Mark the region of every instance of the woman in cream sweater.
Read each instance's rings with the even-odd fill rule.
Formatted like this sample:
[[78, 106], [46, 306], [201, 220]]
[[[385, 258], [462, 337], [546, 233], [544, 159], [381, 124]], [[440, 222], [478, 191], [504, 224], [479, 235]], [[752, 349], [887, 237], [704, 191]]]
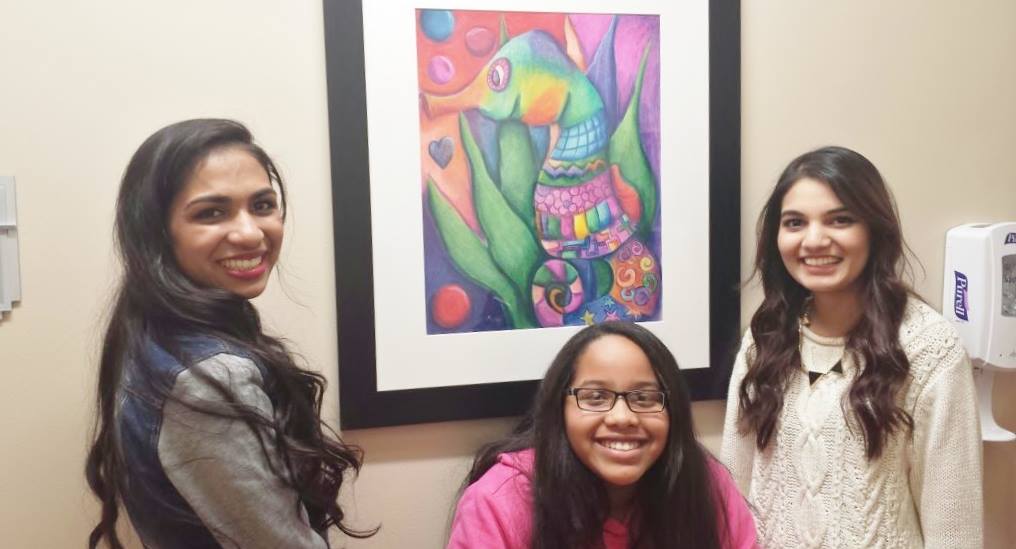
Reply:
[[982, 486], [980, 433], [970, 364], [954, 329], [903, 282], [904, 245], [895, 204], [878, 170], [861, 154], [839, 147], [827, 147], [801, 155], [785, 169], [759, 218], [755, 268], [763, 283], [764, 299], [744, 336], [731, 379], [721, 457], [755, 510], [761, 545], [773, 548], [982, 548]]

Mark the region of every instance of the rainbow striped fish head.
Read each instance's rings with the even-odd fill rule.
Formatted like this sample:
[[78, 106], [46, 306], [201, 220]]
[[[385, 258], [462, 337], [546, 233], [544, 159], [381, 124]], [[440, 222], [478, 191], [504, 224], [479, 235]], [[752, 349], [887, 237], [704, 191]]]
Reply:
[[495, 120], [517, 119], [531, 126], [547, 125], [556, 123], [568, 126], [584, 121], [604, 106], [594, 86], [564, 52], [551, 35], [543, 31], [535, 30], [520, 35], [506, 42], [467, 86], [459, 92], [449, 95], [421, 94], [424, 107], [430, 117], [477, 108], [486, 116]]

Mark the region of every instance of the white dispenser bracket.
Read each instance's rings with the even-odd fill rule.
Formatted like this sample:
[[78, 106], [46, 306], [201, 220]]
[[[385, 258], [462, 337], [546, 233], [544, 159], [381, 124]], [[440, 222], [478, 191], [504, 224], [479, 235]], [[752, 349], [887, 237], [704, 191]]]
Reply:
[[989, 441], [1006, 442], [1016, 440], [1016, 435], [997, 424], [993, 417], [992, 402], [993, 381], [996, 372], [992, 369], [988, 369], [975, 365], [974, 370], [975, 385], [978, 395], [981, 422], [982, 440]]
[[15, 192], [15, 181], [13, 176], [0, 176], [0, 318], [7, 312], [11, 311], [13, 304], [21, 301], [21, 291]]

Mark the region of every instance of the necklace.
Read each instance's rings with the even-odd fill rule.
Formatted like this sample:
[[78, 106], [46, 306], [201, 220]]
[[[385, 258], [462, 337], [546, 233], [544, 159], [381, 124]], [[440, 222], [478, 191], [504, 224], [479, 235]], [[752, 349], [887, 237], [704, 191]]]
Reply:
[[813, 300], [810, 296], [804, 303], [798, 323], [798, 348], [801, 367], [808, 375], [810, 385], [814, 385], [819, 379], [830, 372], [835, 372], [842, 375], [843, 371], [842, 364], [843, 357], [846, 349], [841, 356], [829, 370], [824, 373], [814, 372], [805, 367], [803, 353], [804, 327], [810, 326], [811, 322], [809, 314]]

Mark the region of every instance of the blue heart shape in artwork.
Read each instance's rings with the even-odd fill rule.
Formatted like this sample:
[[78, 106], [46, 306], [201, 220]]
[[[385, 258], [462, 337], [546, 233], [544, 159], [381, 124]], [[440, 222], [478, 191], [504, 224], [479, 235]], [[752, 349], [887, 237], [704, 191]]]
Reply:
[[450, 137], [445, 136], [438, 140], [431, 141], [428, 147], [428, 151], [433, 160], [443, 169], [449, 164], [452, 158], [454, 150], [454, 143]]

